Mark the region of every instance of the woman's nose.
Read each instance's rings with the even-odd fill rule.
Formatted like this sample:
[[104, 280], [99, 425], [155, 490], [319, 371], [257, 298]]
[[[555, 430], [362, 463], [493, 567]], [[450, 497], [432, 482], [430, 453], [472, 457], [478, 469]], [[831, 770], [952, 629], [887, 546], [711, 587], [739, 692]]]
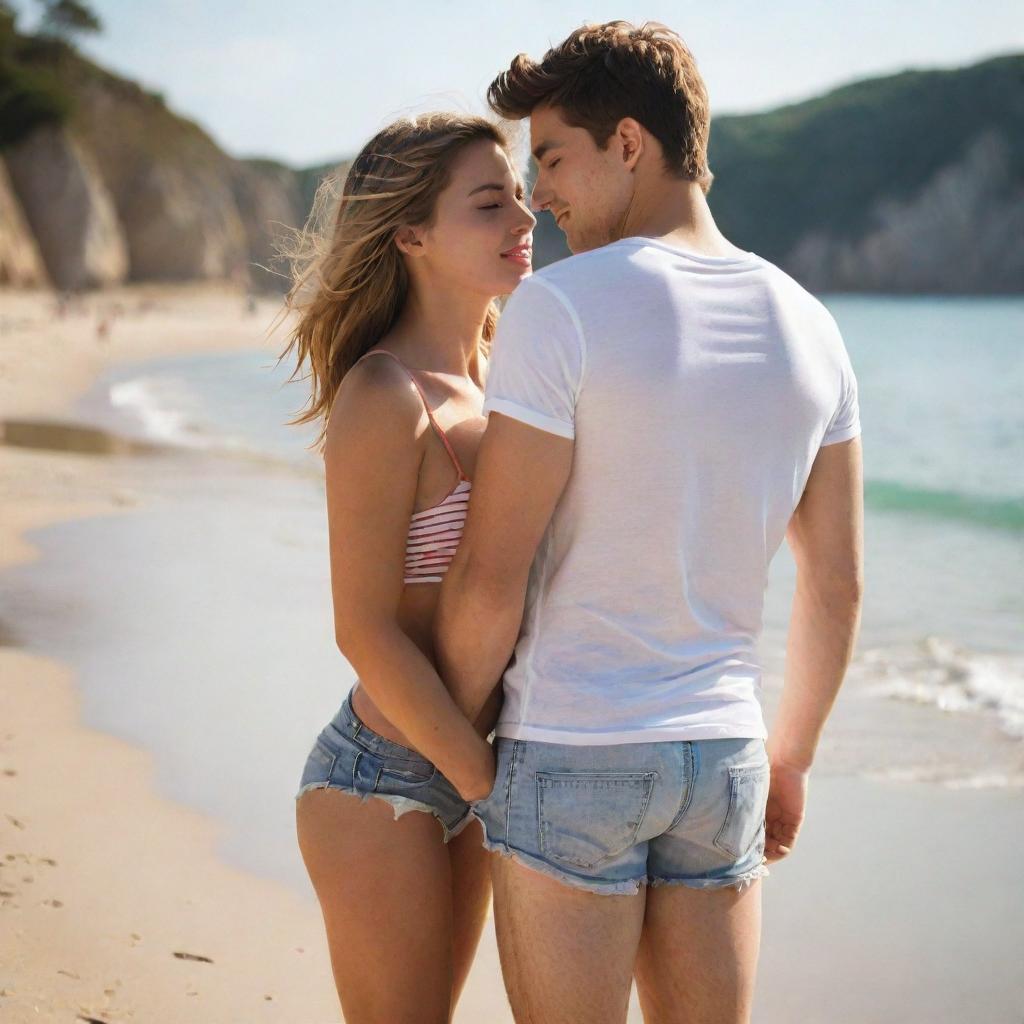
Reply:
[[537, 219], [531, 211], [524, 206], [522, 209], [523, 217], [520, 223], [520, 231], [524, 228], [532, 229], [537, 224]]

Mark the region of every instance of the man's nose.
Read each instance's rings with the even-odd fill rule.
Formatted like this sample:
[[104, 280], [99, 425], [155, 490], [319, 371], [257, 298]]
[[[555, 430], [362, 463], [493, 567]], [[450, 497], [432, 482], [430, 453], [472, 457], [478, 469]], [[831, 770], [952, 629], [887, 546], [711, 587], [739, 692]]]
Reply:
[[544, 209], [548, 201], [546, 194], [546, 190], [542, 190], [539, 178], [534, 184], [530, 196], [530, 208], [535, 212], [539, 212]]

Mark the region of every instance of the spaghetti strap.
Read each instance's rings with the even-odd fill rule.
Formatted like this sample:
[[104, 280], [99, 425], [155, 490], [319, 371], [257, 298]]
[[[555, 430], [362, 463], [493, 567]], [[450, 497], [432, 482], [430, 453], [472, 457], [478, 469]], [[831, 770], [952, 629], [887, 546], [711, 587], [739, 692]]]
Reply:
[[356, 363], [370, 355], [379, 354], [388, 355], [401, 365], [412, 381], [422, 399], [425, 410], [432, 425], [438, 434], [457, 470], [460, 480], [467, 480], [460, 463], [445, 433], [433, 415], [424, 393], [419, 383], [413, 373], [398, 356], [388, 350], [377, 348], [366, 352]]

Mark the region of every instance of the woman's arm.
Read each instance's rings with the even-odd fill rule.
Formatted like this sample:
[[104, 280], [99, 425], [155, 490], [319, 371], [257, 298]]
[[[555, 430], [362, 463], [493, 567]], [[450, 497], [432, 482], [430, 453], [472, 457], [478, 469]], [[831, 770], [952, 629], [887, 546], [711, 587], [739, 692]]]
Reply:
[[422, 449], [420, 442], [427, 416], [405, 372], [390, 359], [369, 359], [359, 364], [346, 376], [336, 396], [328, 422], [324, 448], [332, 591], [336, 642], [377, 707], [423, 755], [435, 763], [465, 799], [480, 799], [491, 791], [494, 775], [492, 750], [474, 726], [460, 711], [427, 657], [398, 626], [397, 613], [403, 585], [407, 532], [415, 500]]

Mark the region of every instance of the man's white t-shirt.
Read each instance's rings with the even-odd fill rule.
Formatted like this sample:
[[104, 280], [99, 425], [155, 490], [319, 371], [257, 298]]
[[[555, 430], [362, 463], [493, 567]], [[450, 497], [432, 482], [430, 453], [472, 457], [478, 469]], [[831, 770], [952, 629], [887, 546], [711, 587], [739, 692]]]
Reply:
[[760, 704], [761, 673], [757, 653], [769, 564], [782, 541], [819, 448], [860, 434], [857, 383], [837, 325], [825, 307], [783, 271], [754, 254], [712, 258], [657, 241], [632, 236], [548, 266], [522, 281], [505, 305], [493, 344], [483, 407], [575, 441], [571, 473], [531, 565], [520, 636], [503, 678], [504, 702], [495, 735], [576, 745], [739, 737], [768, 738]]

